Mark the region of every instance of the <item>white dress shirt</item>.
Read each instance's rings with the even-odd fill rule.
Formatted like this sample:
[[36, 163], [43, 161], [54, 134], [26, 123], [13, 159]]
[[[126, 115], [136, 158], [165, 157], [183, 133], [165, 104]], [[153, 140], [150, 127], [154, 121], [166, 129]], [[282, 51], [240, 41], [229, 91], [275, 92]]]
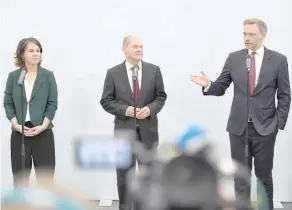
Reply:
[[32, 91], [33, 89], [35, 79], [34, 81], [33, 81], [31, 85], [30, 86], [25, 78], [24, 85], [25, 83], [25, 92], [28, 104], [27, 102], [27, 112], [25, 122], [30, 121], [30, 115], [29, 106], [29, 102], [31, 98]]
[[[127, 71], [127, 73], [129, 81], [129, 82], [133, 93], [133, 80], [132, 78], [133, 70], [130, 69], [134, 66], [133, 65], [126, 61], [125, 63]], [[138, 75], [139, 88], [141, 89], [142, 75], [142, 64], [141, 60], [138, 64], [139, 68]]]
[[[257, 85], [258, 81], [261, 68], [263, 60], [264, 54], [264, 47], [263, 45], [256, 51], [254, 52], [256, 52], [255, 57], [256, 70], [255, 81], [255, 86]], [[207, 92], [211, 85], [211, 81], [210, 83], [204, 90], [204, 92]], [[250, 55], [253, 51], [252, 50], [248, 50], [248, 52]]]

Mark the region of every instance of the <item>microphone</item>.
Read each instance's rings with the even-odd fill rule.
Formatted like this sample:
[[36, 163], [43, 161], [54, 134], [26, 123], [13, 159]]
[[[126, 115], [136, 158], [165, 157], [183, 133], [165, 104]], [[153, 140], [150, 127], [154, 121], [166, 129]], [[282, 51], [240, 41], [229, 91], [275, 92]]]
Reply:
[[246, 67], [248, 71], [249, 73], [251, 69], [251, 59], [252, 59], [250, 54], [248, 54], [246, 58]]
[[18, 86], [22, 86], [24, 82], [26, 74], [27, 74], [27, 70], [25, 67], [21, 69], [21, 70], [17, 84]]
[[133, 69], [133, 78], [135, 81], [138, 77], [138, 74], [139, 68], [138, 64], [136, 64]]
[[250, 107], [250, 100], [249, 102], [250, 94], [250, 88], [249, 83], [250, 85], [250, 80], [249, 78], [252, 65], [252, 59], [250, 54], [247, 54], [246, 59], [247, 76], [246, 91], [246, 115], [246, 124], [245, 141], [245, 162], [248, 167], [249, 159], [249, 138], [248, 140], [249, 127], [248, 123]]
[[21, 93], [21, 99], [22, 97], [21, 104], [21, 125], [22, 129], [21, 138], [21, 159], [22, 165], [21, 163], [22, 169], [23, 174], [25, 171], [25, 151], [24, 134], [24, 126], [25, 122], [24, 109], [24, 102], [23, 98], [24, 94], [24, 88], [23, 86], [26, 74], [27, 74], [27, 70], [26, 67], [23, 67], [20, 72], [19, 79], [18, 77], [17, 85], [21, 87], [20, 89]]

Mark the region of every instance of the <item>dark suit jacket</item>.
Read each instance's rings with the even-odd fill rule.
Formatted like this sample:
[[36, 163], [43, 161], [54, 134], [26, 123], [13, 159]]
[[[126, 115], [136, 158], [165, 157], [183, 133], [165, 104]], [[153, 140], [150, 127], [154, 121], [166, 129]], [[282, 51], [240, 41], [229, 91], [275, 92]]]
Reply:
[[[147, 147], [151, 148], [154, 143], [158, 142], [158, 122], [157, 115], [163, 107], [167, 98], [167, 94], [165, 93], [162, 75], [159, 67], [155, 65], [148, 63], [142, 61], [142, 81], [140, 90], [140, 94], [137, 107], [142, 108], [147, 105], [150, 109], [151, 115], [145, 119], [142, 120], [136, 119], [139, 126], [142, 140], [146, 145]], [[122, 129], [132, 129], [134, 125], [134, 118], [128, 117], [125, 116], [126, 110], [128, 106], [134, 106], [133, 96], [126, 70], [125, 62], [112, 68], [107, 71], [100, 103], [104, 110], [115, 116], [115, 131]]]
[[[34, 126], [42, 125], [44, 117], [46, 117], [52, 121], [54, 117], [57, 109], [58, 101], [58, 97], [57, 86], [53, 72], [45, 69], [39, 66], [36, 79], [33, 88], [31, 98], [29, 102], [30, 116], [31, 121]], [[21, 87], [17, 85], [17, 83], [21, 69], [17, 69], [9, 74], [6, 85], [5, 93], [4, 98], [4, 106], [7, 118], [10, 120], [14, 117], [16, 117], [19, 124], [21, 124], [21, 99], [24, 103], [24, 116], [26, 116], [28, 103], [26, 98], [25, 89], [24, 90], [24, 96], [25, 97], [21, 98]], [[52, 122], [48, 125], [48, 129], [51, 129], [53, 126]]]
[[[224, 95], [225, 91], [233, 81], [234, 84], [234, 95], [230, 114], [227, 127], [227, 131], [236, 135], [242, 135], [246, 127], [247, 115], [247, 94], [250, 94], [250, 113], [255, 127], [258, 133], [262, 135], [268, 135], [280, 129], [283, 130], [286, 124], [289, 112], [291, 101], [291, 96], [287, 57], [277, 52], [264, 48], [264, 56], [258, 82], [253, 93], [247, 93], [247, 79], [248, 73], [246, 69], [246, 58], [248, 51], [245, 49], [231, 53], [229, 55], [226, 61], [222, 72], [215, 82], [212, 82], [208, 92], [203, 91], [204, 95], [211, 95], [220, 96]], [[275, 100], [276, 92], [278, 103], [276, 107]]]

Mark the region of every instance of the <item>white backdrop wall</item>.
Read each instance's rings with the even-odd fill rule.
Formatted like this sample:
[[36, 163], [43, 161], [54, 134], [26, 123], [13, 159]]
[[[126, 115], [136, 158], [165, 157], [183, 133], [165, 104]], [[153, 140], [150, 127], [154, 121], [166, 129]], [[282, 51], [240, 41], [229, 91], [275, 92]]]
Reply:
[[[292, 63], [291, 39], [292, 35], [290, 23], [292, 16], [287, 9], [292, 7], [289, 0], [274, 1], [270, 0], [253, 1], [215, 0], [196, 1], [192, 0], [138, 0], [109, 0], [105, 1], [87, 0], [80, 1], [62, 0], [41, 1], [37, 0], [0, 0], [0, 85], [2, 101], [5, 84], [8, 73], [13, 70], [13, 57], [18, 41], [25, 37], [33, 36], [40, 40], [44, 48], [43, 59], [43, 66], [54, 71], [59, 90], [59, 107], [55, 120], [55, 131], [57, 159], [56, 180], [79, 188], [90, 194], [90, 199], [117, 199], [115, 170], [78, 171], [74, 167], [72, 157], [72, 140], [74, 136], [85, 134], [112, 134], [113, 117], [103, 111], [99, 103], [105, 74], [107, 69], [123, 61], [124, 57], [121, 50], [122, 39], [126, 34], [133, 33], [141, 36], [145, 45], [145, 60], [161, 66], [168, 97], [165, 108], [159, 115], [159, 123], [161, 142], [169, 140], [191, 122], [200, 122], [210, 130], [219, 153], [223, 156], [229, 153], [229, 138], [225, 130], [233, 93], [231, 86], [224, 97], [203, 97], [200, 88], [189, 81], [189, 74], [204, 70], [213, 80], [218, 76], [229, 52], [243, 48], [242, 25], [243, 19], [251, 17], [261, 18], [268, 23], [268, 35], [265, 46], [287, 55], [289, 63]], [[288, 164], [292, 158], [291, 147], [292, 124], [290, 115], [286, 130], [278, 133], [274, 168], [275, 200], [282, 201], [292, 201], [292, 164]], [[12, 185], [10, 162], [10, 123], [5, 119], [4, 109], [1, 109], [1, 141], [2, 187], [8, 187]], [[171, 115], [173, 120], [169, 120]]]

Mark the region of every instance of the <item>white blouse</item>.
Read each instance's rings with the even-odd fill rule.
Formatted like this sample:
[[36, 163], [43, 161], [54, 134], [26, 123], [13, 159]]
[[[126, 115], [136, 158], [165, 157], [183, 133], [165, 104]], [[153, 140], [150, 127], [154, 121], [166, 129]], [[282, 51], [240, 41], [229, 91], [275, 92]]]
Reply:
[[25, 80], [25, 92], [27, 100], [27, 112], [25, 122], [30, 121], [30, 117], [29, 104], [31, 97], [32, 92], [35, 80], [35, 78], [32, 84], [30, 86], [28, 83], [26, 79]]

